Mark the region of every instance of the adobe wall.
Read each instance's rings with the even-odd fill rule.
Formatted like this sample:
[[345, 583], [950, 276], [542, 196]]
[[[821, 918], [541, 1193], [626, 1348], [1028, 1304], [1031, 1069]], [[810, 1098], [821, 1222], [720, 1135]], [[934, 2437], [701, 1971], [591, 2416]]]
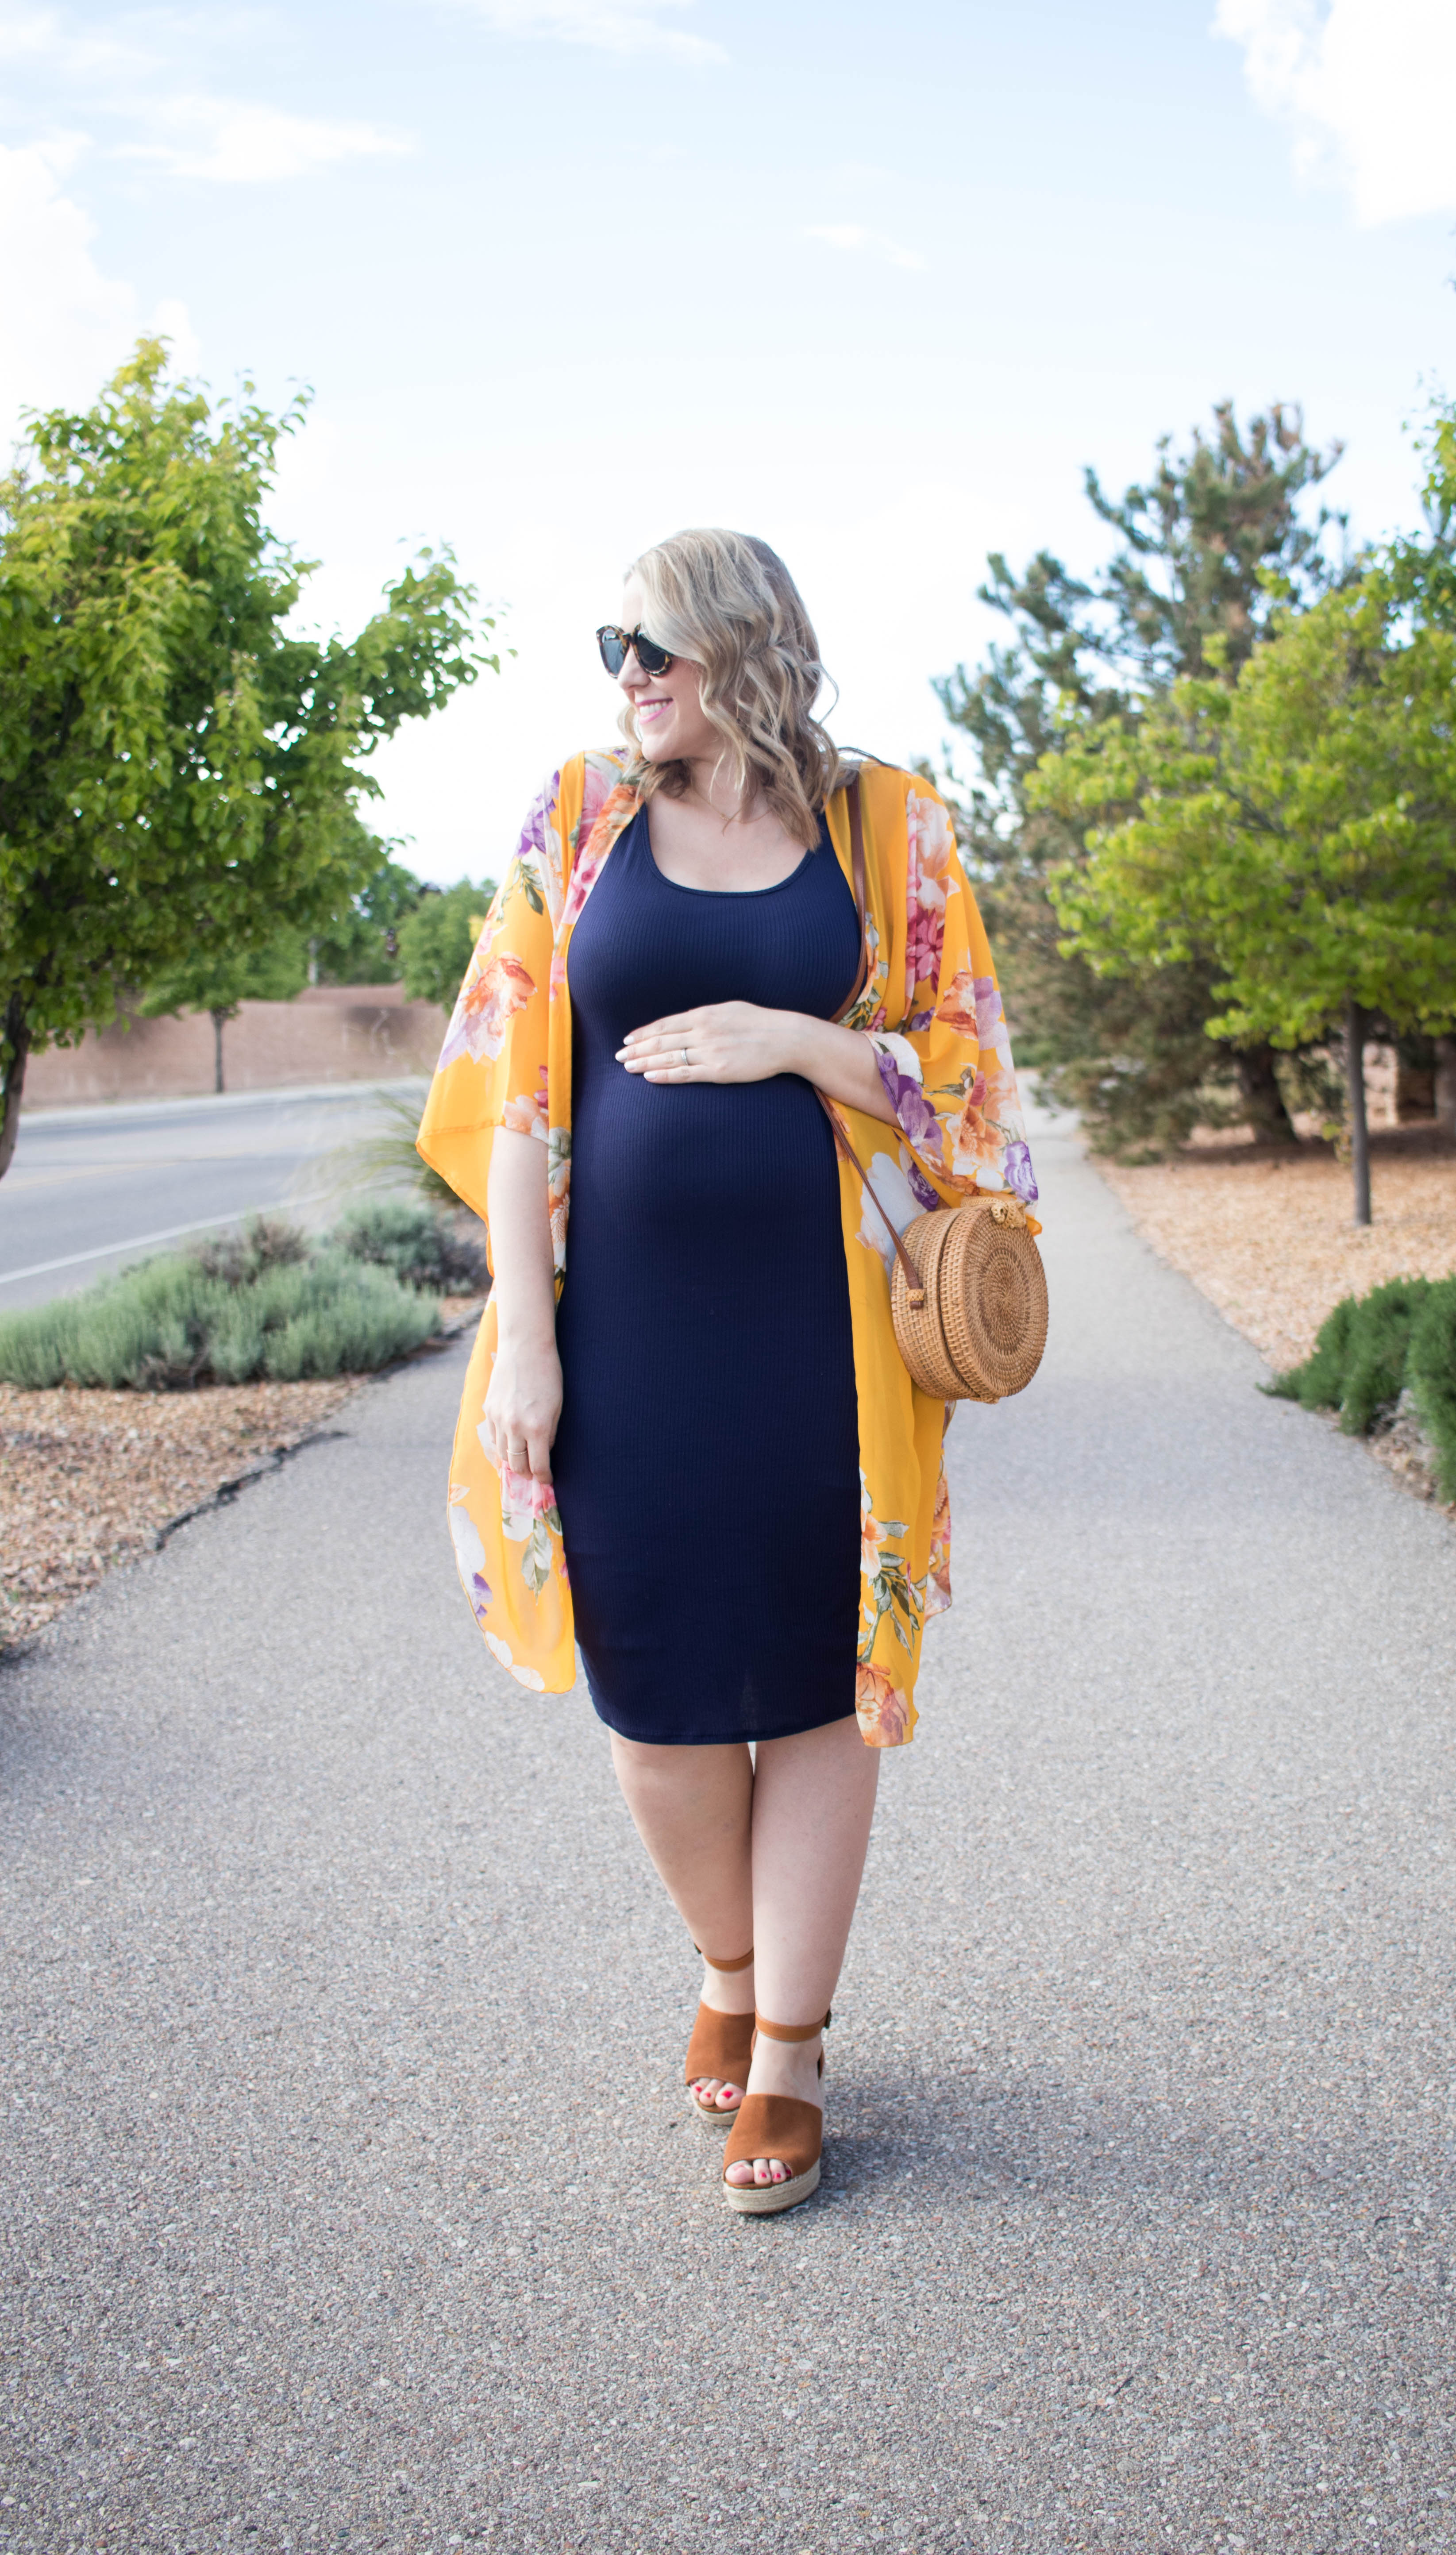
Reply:
[[[379, 1079], [432, 1071], [446, 1026], [446, 1015], [434, 1004], [405, 1001], [399, 984], [381, 986], [307, 988], [288, 1004], [248, 1001], [223, 1031], [223, 1083], [229, 1092]], [[214, 1087], [214, 1027], [207, 1015], [120, 1021], [71, 1048], [52, 1047], [30, 1058], [23, 1098], [26, 1109], [45, 1109], [97, 1101], [180, 1097], [210, 1093]]]

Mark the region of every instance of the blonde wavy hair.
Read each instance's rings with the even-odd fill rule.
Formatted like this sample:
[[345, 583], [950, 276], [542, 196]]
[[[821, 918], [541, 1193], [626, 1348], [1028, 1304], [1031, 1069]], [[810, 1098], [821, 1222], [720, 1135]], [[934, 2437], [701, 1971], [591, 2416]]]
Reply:
[[[701, 710], [723, 741], [718, 771], [726, 766], [741, 796], [766, 800], [794, 839], [813, 844], [825, 801], [853, 772], [813, 713], [813, 705], [826, 679], [814, 631], [796, 586], [779, 555], [764, 541], [721, 529], [681, 531], [642, 554], [628, 572], [640, 580], [647, 600], [641, 625], [662, 647], [701, 668]], [[618, 723], [634, 755], [625, 779], [648, 799], [659, 791], [677, 797], [690, 786], [686, 762], [655, 763], [645, 758], [630, 701]]]

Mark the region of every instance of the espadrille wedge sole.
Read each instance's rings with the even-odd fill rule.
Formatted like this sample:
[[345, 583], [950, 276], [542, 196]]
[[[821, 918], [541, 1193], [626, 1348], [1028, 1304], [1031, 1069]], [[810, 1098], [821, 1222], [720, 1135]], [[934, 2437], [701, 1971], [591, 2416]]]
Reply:
[[[818, 2187], [821, 2174], [823, 2108], [790, 2096], [748, 2093], [739, 2107], [725, 2152], [721, 2190], [724, 2203], [738, 2215], [778, 2215], [806, 2201]], [[787, 2178], [776, 2184], [732, 2184], [726, 2178], [730, 2165], [751, 2162], [760, 2157], [778, 2157], [788, 2168]], [[756, 2031], [767, 2038], [800, 2043], [814, 2038], [831, 2023], [832, 2014], [826, 2012], [822, 2022], [803, 2026], [779, 2025], [756, 2016]], [[823, 2077], [823, 2053], [817, 2061], [818, 2076]]]
[[789, 2168], [788, 2178], [780, 2183], [735, 2185], [723, 2179], [722, 2196], [729, 2209], [739, 2214], [772, 2215], [791, 2209], [810, 2197], [820, 2183], [823, 2118], [822, 2109], [793, 2097], [748, 2094], [740, 2106], [725, 2155], [724, 2174], [730, 2164], [765, 2156], [779, 2157]]

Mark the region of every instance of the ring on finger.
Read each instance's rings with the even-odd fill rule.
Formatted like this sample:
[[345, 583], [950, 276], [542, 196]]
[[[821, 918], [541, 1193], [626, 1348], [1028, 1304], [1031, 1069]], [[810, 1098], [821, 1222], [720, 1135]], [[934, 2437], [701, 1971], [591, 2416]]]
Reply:
[[680, 1057], [682, 1065], [687, 1066], [690, 1062], [689, 1049], [685, 1044], [680, 1051]]

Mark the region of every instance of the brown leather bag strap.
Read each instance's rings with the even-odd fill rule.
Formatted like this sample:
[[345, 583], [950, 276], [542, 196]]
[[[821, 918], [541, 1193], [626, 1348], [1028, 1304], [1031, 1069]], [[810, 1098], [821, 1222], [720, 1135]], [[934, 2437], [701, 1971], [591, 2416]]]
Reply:
[[[844, 791], [850, 824], [853, 888], [859, 927], [859, 962], [856, 977], [840, 1013], [851, 1009], [863, 990], [868, 974], [867, 901], [867, 876], [860, 781], [857, 773]], [[917, 1310], [925, 1301], [922, 1283], [895, 1227], [889, 1218], [835, 1112], [822, 1092], [815, 1092], [829, 1120], [837, 1149], [858, 1172], [888, 1232], [906, 1276], [912, 1304]]]
[[845, 793], [850, 825], [853, 890], [858, 919], [859, 955], [857, 970], [853, 985], [840, 1012], [850, 1009], [863, 991], [868, 975], [867, 909], [867, 877], [860, 782], [857, 774], [848, 785]]
[[921, 1280], [897, 1230], [878, 1197], [872, 1182], [835, 1111], [822, 1092], [815, 1091], [829, 1121], [837, 1149], [848, 1162], [856, 1169], [887, 1231], [906, 1277], [911, 1305], [918, 1310], [924, 1304], [925, 1294]]

